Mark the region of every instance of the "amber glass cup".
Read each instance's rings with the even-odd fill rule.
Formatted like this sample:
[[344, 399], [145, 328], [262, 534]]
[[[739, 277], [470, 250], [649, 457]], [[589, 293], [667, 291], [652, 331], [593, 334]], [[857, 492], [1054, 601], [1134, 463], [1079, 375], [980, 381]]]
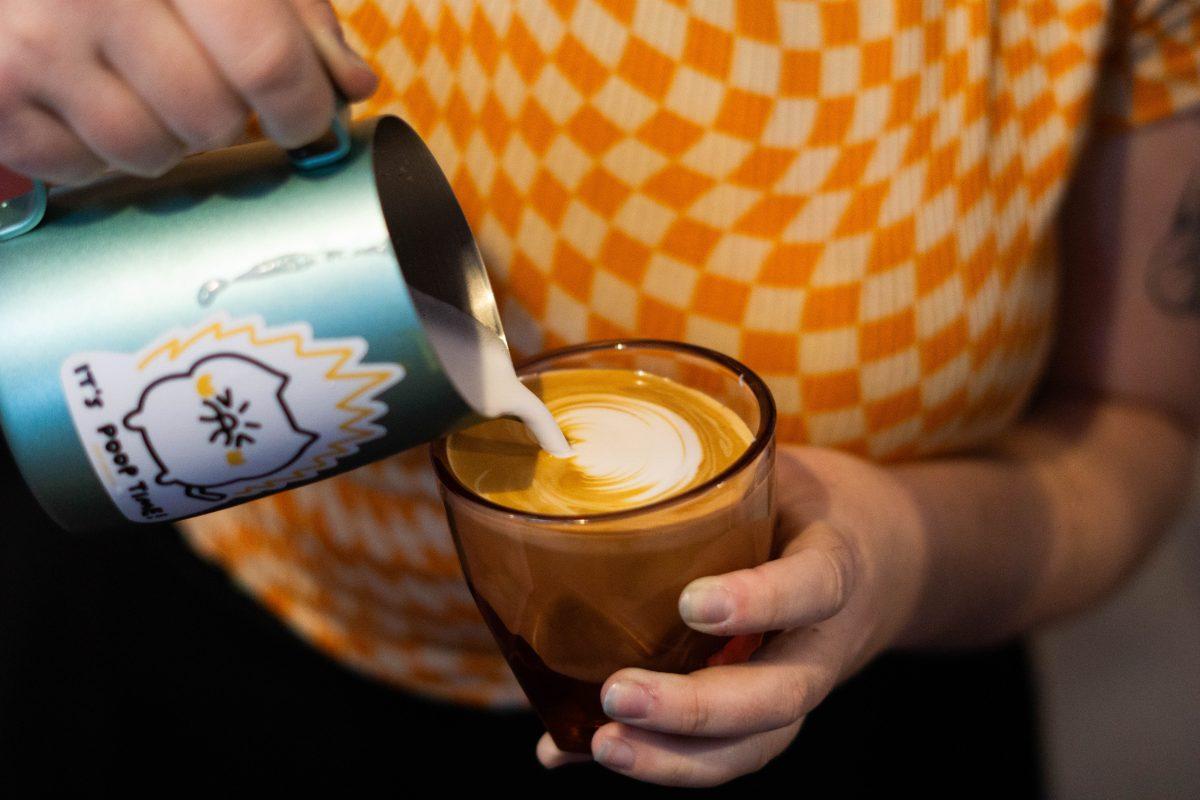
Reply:
[[629, 666], [678, 673], [748, 658], [758, 641], [701, 634], [685, 626], [677, 609], [681, 590], [694, 579], [757, 565], [770, 556], [775, 509], [774, 466], [775, 406], [763, 380], [737, 361], [703, 348], [669, 342], [634, 340], [590, 344], [556, 351], [523, 365], [518, 371], [527, 384], [553, 370], [619, 368], [645, 371], [705, 392], [737, 413], [755, 435], [747, 451], [722, 473], [678, 496], [627, 510], [576, 517], [535, 515], [500, 506], [475, 494], [460, 482], [450, 469], [445, 439], [433, 444], [432, 457], [467, 583], [514, 674], [560, 750], [588, 753], [593, 732], [607, 721], [600, 704], [600, 686], [613, 672]]

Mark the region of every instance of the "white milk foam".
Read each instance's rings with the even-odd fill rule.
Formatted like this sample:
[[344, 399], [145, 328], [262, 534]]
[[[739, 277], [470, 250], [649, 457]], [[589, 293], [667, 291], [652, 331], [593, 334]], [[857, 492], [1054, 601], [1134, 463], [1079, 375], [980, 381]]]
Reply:
[[[696, 430], [682, 416], [659, 404], [611, 393], [582, 393], [553, 401], [551, 410], [517, 377], [505, 342], [470, 315], [449, 304], [415, 290], [409, 290], [429, 338], [451, 382], [474, 411], [487, 418], [513, 416], [520, 420], [542, 449], [555, 457], [569, 457], [576, 468], [585, 474], [594, 489], [626, 496], [624, 502], [639, 506], [682, 491], [695, 479], [703, 459], [703, 448]], [[571, 431], [573, 441], [569, 444], [559, 425]]]
[[502, 339], [470, 315], [447, 303], [410, 288], [410, 293], [432, 345], [452, 383], [474, 411], [487, 418], [511, 415], [521, 420], [542, 449], [555, 456], [565, 456], [571, 454], [571, 448], [554, 418], [539, 398], [520, 381], [513, 366], [510, 354]]
[[693, 426], [677, 413], [658, 404], [619, 395], [598, 393], [573, 395], [551, 404], [559, 423], [572, 433], [572, 461], [590, 480], [594, 487], [606, 492], [625, 494], [625, 502], [634, 505], [645, 504], [682, 491], [695, 479], [703, 458], [703, 446]]

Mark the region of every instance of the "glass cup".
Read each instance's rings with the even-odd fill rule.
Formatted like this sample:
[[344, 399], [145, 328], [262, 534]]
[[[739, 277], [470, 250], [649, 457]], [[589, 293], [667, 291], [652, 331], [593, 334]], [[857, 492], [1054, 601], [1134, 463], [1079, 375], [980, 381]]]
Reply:
[[600, 686], [613, 672], [629, 666], [683, 674], [713, 664], [746, 660], [759, 642], [759, 637], [720, 637], [697, 632], [684, 625], [677, 608], [681, 590], [694, 579], [758, 565], [770, 556], [775, 511], [774, 460], [775, 405], [761, 378], [735, 360], [704, 348], [672, 342], [633, 340], [594, 343], [556, 351], [523, 365], [518, 371], [527, 384], [552, 370], [620, 368], [646, 371], [704, 392], [736, 412], [755, 435], [747, 451], [722, 473], [680, 495], [628, 510], [582, 516], [535, 515], [500, 506], [471, 492], [449, 468], [446, 439], [433, 443], [431, 452], [453, 535], [469, 588], [520, 685], [561, 751], [588, 753], [593, 732], [608, 721], [600, 705]]

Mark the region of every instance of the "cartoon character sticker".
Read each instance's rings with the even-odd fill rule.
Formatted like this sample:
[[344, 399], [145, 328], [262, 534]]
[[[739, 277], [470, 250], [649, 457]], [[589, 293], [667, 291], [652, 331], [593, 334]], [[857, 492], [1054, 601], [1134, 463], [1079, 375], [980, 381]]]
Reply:
[[187, 372], [168, 375], [153, 382], [143, 391], [137, 408], [123, 418], [125, 427], [140, 434], [159, 471], [154, 480], [161, 485], [178, 484], [189, 497], [217, 502], [227, 497], [214, 489], [247, 480], [267, 477], [295, 463], [320, 436], [297, 426], [283, 393], [289, 381], [288, 376], [255, 360], [238, 354], [224, 353], [201, 358]]
[[311, 477], [385, 432], [375, 422], [387, 409], [376, 397], [405, 376], [403, 368], [395, 364], [362, 364], [367, 346], [361, 338], [315, 341], [307, 324], [268, 328], [258, 318], [235, 320], [219, 315], [194, 329], [172, 333], [137, 354], [95, 353], [74, 355], [63, 363], [62, 379], [75, 424], [97, 472], [121, 511], [132, 520], [152, 522], [184, 517]]

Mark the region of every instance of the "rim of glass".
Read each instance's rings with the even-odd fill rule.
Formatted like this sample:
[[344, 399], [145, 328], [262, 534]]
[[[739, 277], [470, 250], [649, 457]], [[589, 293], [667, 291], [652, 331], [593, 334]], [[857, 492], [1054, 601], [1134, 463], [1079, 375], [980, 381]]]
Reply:
[[736, 359], [705, 347], [676, 341], [652, 339], [610, 339], [559, 348], [522, 362], [517, 367], [518, 374], [523, 375], [538, 371], [538, 366], [560, 358], [604, 350], [663, 350], [680, 352], [713, 362], [731, 373], [749, 388], [754, 395], [760, 410], [759, 425], [752, 442], [738, 458], [718, 474], [682, 493], [637, 507], [596, 514], [572, 515], [552, 515], [531, 513], [499, 504], [478, 495], [459, 481], [448, 465], [447, 436], [441, 437], [430, 444], [430, 456], [440, 483], [444, 488], [479, 506], [533, 523], [560, 524], [584, 524], [615, 521], [684, 504], [724, 482], [744, 469], [764, 451], [773, 438], [776, 425], [776, 408], [772, 394], [760, 376]]

